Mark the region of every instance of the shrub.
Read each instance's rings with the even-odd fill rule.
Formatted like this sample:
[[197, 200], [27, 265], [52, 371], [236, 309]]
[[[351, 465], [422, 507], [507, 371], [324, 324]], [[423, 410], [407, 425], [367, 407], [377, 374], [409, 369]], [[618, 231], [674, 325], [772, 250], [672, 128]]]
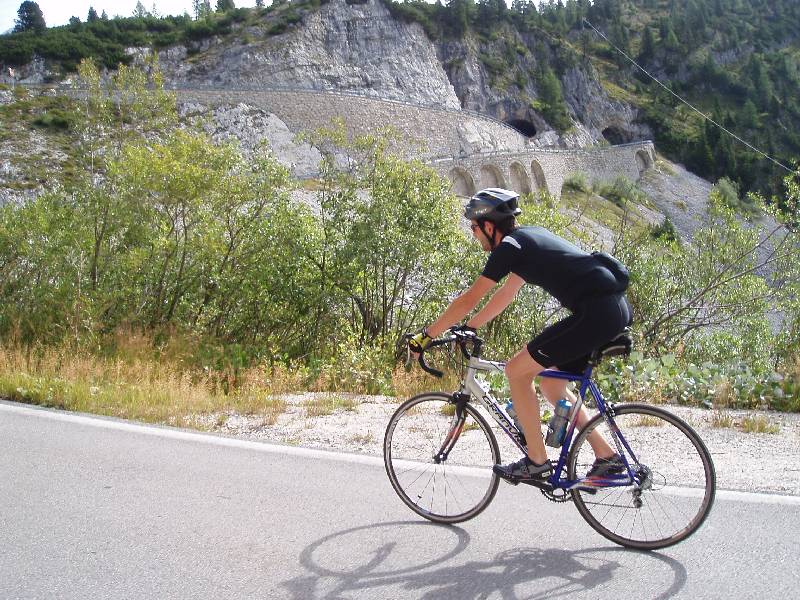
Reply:
[[580, 172], [570, 174], [564, 181], [563, 189], [581, 193], [587, 193], [591, 190], [587, 180], [587, 174]]
[[625, 203], [632, 202], [642, 204], [646, 203], [648, 199], [647, 195], [633, 182], [624, 176], [618, 176], [611, 182], [598, 182], [593, 185], [594, 192], [604, 197], [619, 207], [624, 207]]

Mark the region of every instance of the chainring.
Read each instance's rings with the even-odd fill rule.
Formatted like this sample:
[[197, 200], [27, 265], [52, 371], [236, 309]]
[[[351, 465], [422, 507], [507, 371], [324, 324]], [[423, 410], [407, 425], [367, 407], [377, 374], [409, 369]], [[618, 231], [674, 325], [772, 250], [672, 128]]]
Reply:
[[560, 488], [556, 488], [551, 490], [540, 489], [543, 496], [552, 502], [558, 503], [562, 503], [568, 501], [572, 499], [572, 494], [571, 490], [565, 490]]

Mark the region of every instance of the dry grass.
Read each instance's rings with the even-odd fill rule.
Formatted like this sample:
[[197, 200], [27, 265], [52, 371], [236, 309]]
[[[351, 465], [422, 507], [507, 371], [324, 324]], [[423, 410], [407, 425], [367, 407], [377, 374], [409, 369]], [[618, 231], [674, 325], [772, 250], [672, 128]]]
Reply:
[[182, 360], [166, 353], [156, 356], [151, 343], [146, 343], [145, 339], [133, 336], [126, 340], [124, 348], [118, 348], [117, 357], [107, 358], [68, 348], [24, 348], [11, 345], [0, 345], [0, 396], [23, 402], [75, 411], [106, 415], [154, 423], [195, 426], [193, 416], [215, 414], [220, 421], [228, 412], [261, 416], [270, 424], [286, 409], [285, 402], [276, 399], [277, 395], [286, 392], [297, 383], [286, 372], [256, 368], [237, 373], [235, 386], [230, 385], [231, 375], [188, 368]]
[[713, 428], [732, 428], [736, 426], [735, 419], [727, 412], [720, 410], [714, 410], [711, 416], [710, 423]]
[[777, 424], [772, 422], [762, 415], [750, 415], [743, 418], [740, 425], [741, 430], [748, 433], [758, 433], [777, 434], [780, 430], [780, 426]]
[[374, 442], [375, 438], [373, 434], [369, 432], [365, 433], [361, 433], [355, 434], [350, 437], [350, 441], [357, 444], [364, 445], [370, 444]]
[[437, 379], [426, 373], [415, 364], [409, 371], [402, 366], [397, 367], [392, 374], [392, 387], [395, 393], [396, 398], [400, 401], [419, 394], [436, 390], [451, 390], [458, 389], [460, 385], [460, 373], [450, 370], [446, 370], [443, 379]]
[[302, 405], [305, 410], [306, 417], [315, 417], [326, 416], [332, 414], [338, 410], [355, 411], [359, 403], [357, 400], [337, 395], [320, 395], [303, 401]]
[[664, 426], [666, 422], [662, 419], [655, 417], [647, 415], [640, 415], [632, 425], [632, 426], [637, 427], [659, 427]]
[[713, 394], [713, 406], [716, 408], [727, 408], [735, 405], [737, 401], [736, 393], [731, 383], [726, 378], [715, 386]]

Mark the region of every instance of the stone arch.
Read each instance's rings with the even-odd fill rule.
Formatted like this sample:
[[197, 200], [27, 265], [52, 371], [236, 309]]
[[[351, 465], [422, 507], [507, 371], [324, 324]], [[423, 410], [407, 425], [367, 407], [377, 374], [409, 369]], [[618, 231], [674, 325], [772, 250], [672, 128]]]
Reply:
[[506, 186], [505, 180], [499, 168], [495, 165], [491, 163], [486, 163], [481, 166], [480, 173], [481, 189], [494, 187], [499, 188], [505, 188]]
[[462, 167], [453, 167], [448, 174], [448, 179], [450, 180], [453, 193], [457, 196], [464, 197], [470, 197], [475, 194], [476, 190], [474, 179], [468, 171]]
[[510, 177], [512, 190], [519, 192], [521, 194], [528, 194], [532, 191], [530, 179], [524, 167], [521, 163], [515, 161], [510, 164]]
[[534, 159], [531, 163], [531, 171], [533, 175], [533, 179], [536, 190], [548, 192], [549, 194], [549, 191], [544, 174], [543, 170], [538, 160]]
[[532, 137], [536, 136], [538, 132], [535, 125], [531, 121], [523, 119], [510, 119], [505, 121], [505, 123], [515, 129], [523, 135], [527, 137]]
[[636, 151], [635, 158], [638, 170], [641, 176], [645, 171], [653, 166], [653, 161], [650, 153], [643, 149]]
[[630, 141], [630, 135], [618, 126], [610, 126], [602, 131], [602, 135], [611, 145], [618, 145], [626, 143]]

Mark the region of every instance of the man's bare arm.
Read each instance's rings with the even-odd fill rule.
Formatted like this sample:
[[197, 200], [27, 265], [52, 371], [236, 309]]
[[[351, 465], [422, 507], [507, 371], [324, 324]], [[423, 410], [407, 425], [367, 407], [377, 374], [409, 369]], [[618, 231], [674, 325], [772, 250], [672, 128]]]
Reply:
[[434, 338], [440, 335], [451, 326], [459, 322], [474, 309], [490, 290], [496, 286], [496, 282], [484, 276], [480, 276], [470, 288], [454, 299], [441, 316], [433, 323], [428, 328], [428, 335]]
[[514, 299], [521, 288], [526, 282], [516, 274], [512, 273], [503, 285], [492, 297], [480, 311], [470, 319], [467, 325], [476, 329], [484, 325], [493, 319], [503, 311]]

